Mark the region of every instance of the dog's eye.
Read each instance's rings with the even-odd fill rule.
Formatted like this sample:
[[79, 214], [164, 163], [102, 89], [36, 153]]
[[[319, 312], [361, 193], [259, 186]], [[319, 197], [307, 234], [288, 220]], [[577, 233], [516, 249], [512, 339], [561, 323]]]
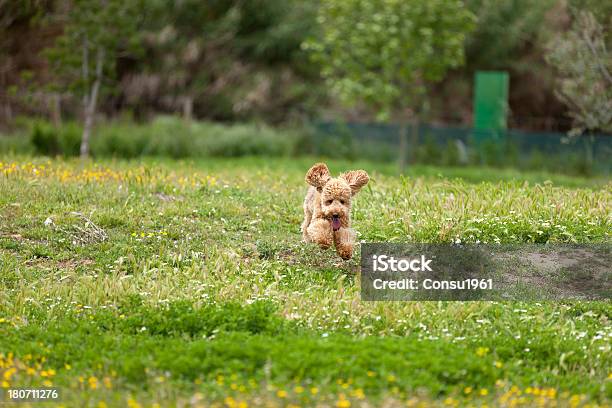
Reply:
[[345, 200], [340, 200], [340, 202], [343, 206], [345, 204]]
[[326, 200], [325, 203], [327, 205], [331, 205], [333, 200]]

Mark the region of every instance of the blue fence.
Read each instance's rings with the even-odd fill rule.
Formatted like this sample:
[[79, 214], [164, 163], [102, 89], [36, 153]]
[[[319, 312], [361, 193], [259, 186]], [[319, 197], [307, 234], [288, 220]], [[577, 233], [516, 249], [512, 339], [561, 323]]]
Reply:
[[[612, 135], [592, 135], [570, 138], [566, 134], [551, 132], [529, 132], [517, 130], [510, 130], [491, 132], [485, 135], [488, 141], [478, 145], [474, 142], [477, 130], [469, 128], [436, 126], [424, 124], [418, 127], [417, 143], [412, 133], [412, 127], [408, 125], [407, 134], [408, 145], [405, 153], [412, 161], [436, 164], [483, 164], [519, 167], [523, 168], [556, 170], [577, 173], [587, 173], [592, 172], [608, 175], [612, 172]], [[396, 160], [399, 156], [399, 126], [393, 124], [320, 122], [315, 124], [314, 147], [315, 153], [330, 156], [384, 160]]]

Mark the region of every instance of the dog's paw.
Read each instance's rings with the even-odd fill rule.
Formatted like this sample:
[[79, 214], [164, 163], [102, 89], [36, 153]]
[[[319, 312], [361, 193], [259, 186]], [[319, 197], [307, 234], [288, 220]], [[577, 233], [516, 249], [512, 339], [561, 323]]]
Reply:
[[326, 250], [330, 248], [331, 246], [331, 242], [318, 242], [319, 247], [323, 250]]
[[344, 260], [349, 260], [352, 258], [353, 252], [353, 246], [352, 244], [348, 245], [344, 245], [336, 247], [338, 255]]
[[338, 255], [345, 260], [351, 259], [353, 254], [355, 238], [356, 238], [356, 233], [354, 229], [348, 228], [342, 228], [334, 233], [334, 241]]

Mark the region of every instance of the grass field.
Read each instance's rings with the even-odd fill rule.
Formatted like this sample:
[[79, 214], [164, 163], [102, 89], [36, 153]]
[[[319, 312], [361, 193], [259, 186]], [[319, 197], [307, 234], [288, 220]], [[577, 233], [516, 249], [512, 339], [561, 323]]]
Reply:
[[[302, 177], [314, 159], [243, 159], [194, 162], [161, 161], [88, 163], [24, 157], [0, 157], [0, 387], [59, 386], [65, 406], [270, 406], [433, 406], [517, 406], [567, 406], [608, 405], [612, 399], [611, 302], [522, 303], [518, 302], [360, 302], [358, 257], [343, 263], [334, 254], [300, 242], [301, 205], [306, 187]], [[610, 242], [612, 197], [611, 182], [498, 170], [415, 167], [403, 178], [395, 177], [393, 165], [330, 162], [332, 173], [361, 167], [369, 171], [373, 181], [358, 195], [353, 212], [354, 226], [363, 241], [420, 242]]]

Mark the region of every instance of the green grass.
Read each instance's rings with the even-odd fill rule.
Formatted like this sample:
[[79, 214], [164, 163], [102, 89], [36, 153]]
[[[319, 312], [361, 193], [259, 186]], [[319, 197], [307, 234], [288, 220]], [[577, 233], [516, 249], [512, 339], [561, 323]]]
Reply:
[[[301, 204], [306, 187], [302, 176], [315, 159], [237, 159], [176, 162], [168, 160], [86, 162], [7, 157], [0, 159], [0, 380], [11, 386], [43, 386], [46, 380], [63, 389], [65, 405], [162, 404], [276, 405], [399, 404], [418, 402], [435, 405], [520, 403], [607, 404], [612, 396], [611, 366], [612, 308], [609, 302], [526, 303], [522, 302], [360, 302], [358, 256], [346, 263], [333, 253], [300, 243]], [[354, 226], [364, 241], [419, 242], [610, 242], [612, 187], [609, 181], [467, 168], [413, 167], [404, 178], [395, 177], [393, 164], [329, 162], [333, 173], [360, 167], [370, 172], [373, 182], [357, 196], [353, 212]], [[95, 229], [77, 211], [101, 229]]]

